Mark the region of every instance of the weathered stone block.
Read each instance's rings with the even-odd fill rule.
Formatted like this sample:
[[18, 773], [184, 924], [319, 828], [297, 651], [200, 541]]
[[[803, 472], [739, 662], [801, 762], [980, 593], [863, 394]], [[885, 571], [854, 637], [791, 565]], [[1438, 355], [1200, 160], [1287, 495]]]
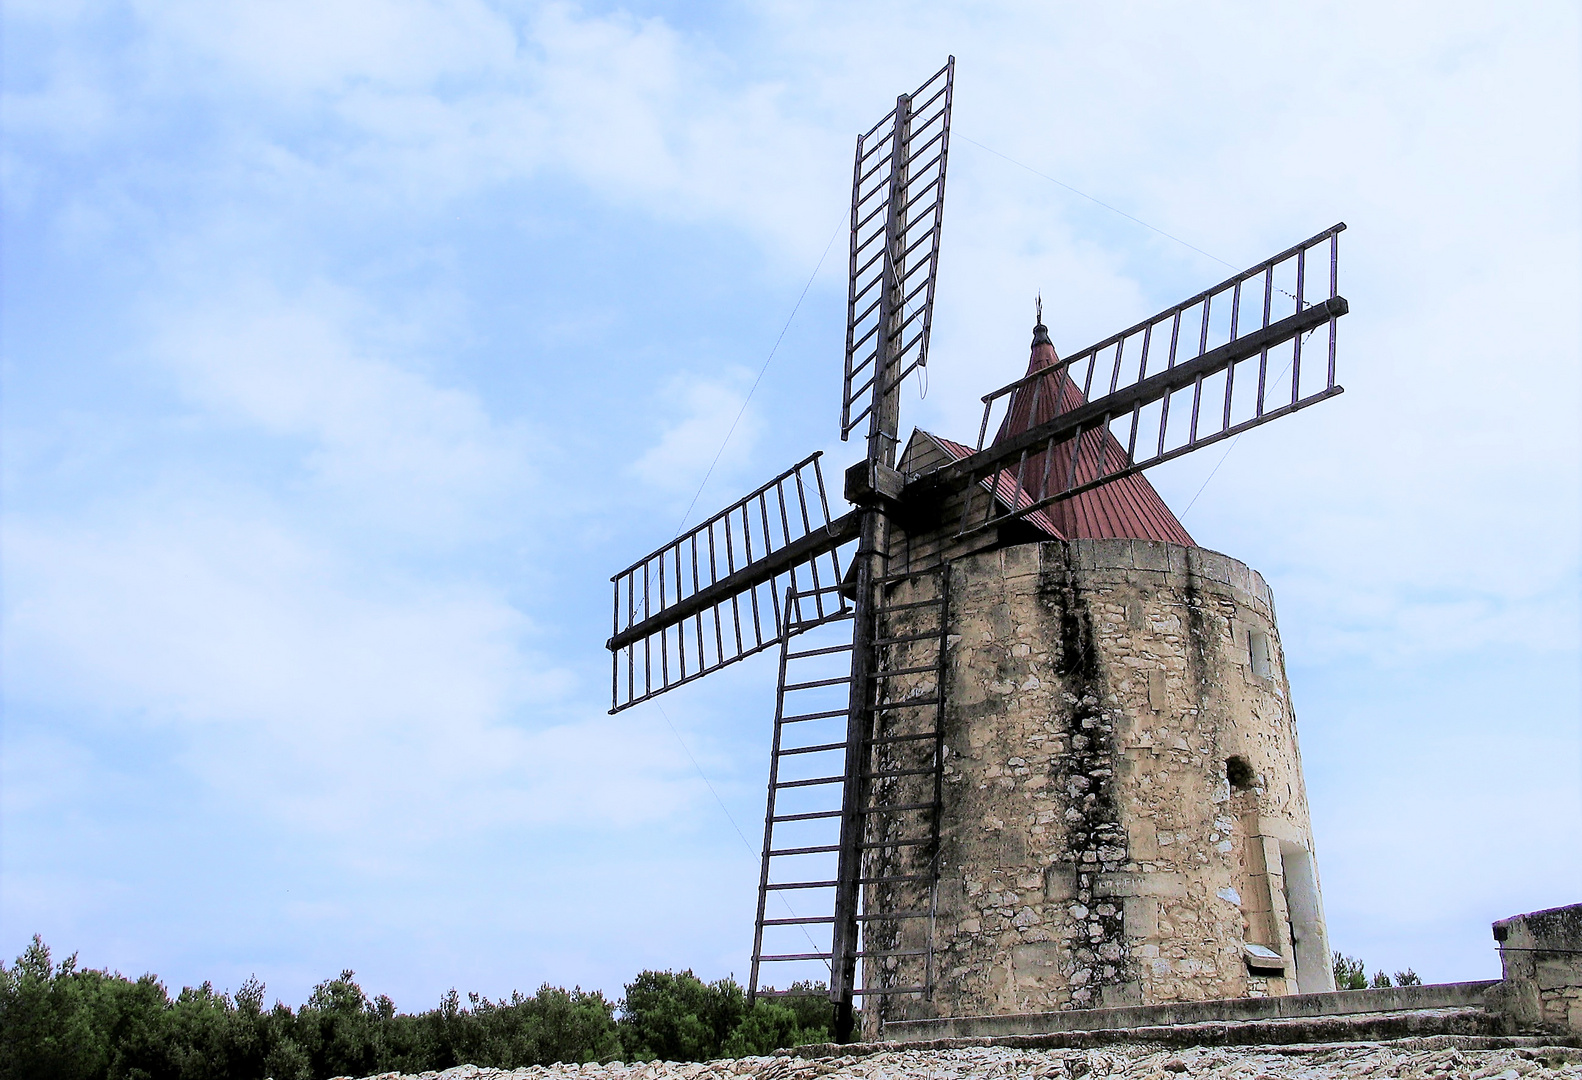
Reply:
[[1123, 905], [1124, 922], [1127, 936], [1136, 939], [1149, 939], [1158, 936], [1159, 901], [1151, 896], [1129, 896], [1124, 898]]
[[1156, 826], [1152, 820], [1142, 819], [1133, 823], [1129, 830], [1129, 852], [1134, 860], [1140, 862], [1152, 862], [1159, 858], [1159, 849]]
[[1202, 551], [1198, 555], [1199, 567], [1199, 572], [1201, 576], [1211, 581], [1227, 585], [1231, 583], [1231, 560], [1224, 556], [1214, 552]]
[[1493, 924], [1494, 937], [1499, 944], [1504, 979], [1497, 991], [1490, 994], [1489, 1008], [1504, 1015], [1520, 1029], [1559, 1031], [1582, 1035], [1582, 951], [1582, 904], [1519, 915]]
[[1101, 1006], [1105, 1008], [1119, 1008], [1139, 1005], [1143, 1003], [1143, 996], [1141, 984], [1133, 980], [1123, 983], [1107, 984], [1101, 988]]
[[1156, 541], [1140, 540], [1132, 540], [1133, 566], [1141, 570], [1169, 571], [1171, 569], [1168, 549], [1171, 545]]
[[1161, 670], [1148, 671], [1147, 682], [1148, 706], [1156, 712], [1163, 712], [1169, 707], [1169, 699], [1166, 689], [1166, 681], [1165, 672]]
[[1060, 963], [1064, 949], [1058, 942], [1037, 942], [1015, 946], [1012, 951], [1012, 963], [1019, 973], [1023, 971], [1036, 972], [1040, 969], [1054, 968]]
[[1538, 961], [1535, 965], [1535, 981], [1540, 991], [1561, 990], [1569, 990], [1582, 984], [1578, 977], [1577, 965], [1556, 959]]
[[1077, 865], [1070, 861], [1062, 861], [1050, 865], [1045, 872], [1045, 896], [1048, 901], [1053, 902], [1068, 900], [1078, 895], [1079, 887]]
[[1121, 897], [1144, 896], [1175, 898], [1185, 897], [1187, 890], [1187, 876], [1180, 872], [1119, 872], [1097, 875], [1093, 887], [1094, 895], [1102, 897]]
[[1085, 571], [1106, 571], [1130, 568], [1130, 548], [1129, 541], [1124, 542], [1093, 540], [1084, 540], [1080, 542], [1080, 560], [1073, 557], [1072, 566]]
[[1037, 575], [1042, 571], [1040, 545], [1019, 545], [1001, 550], [1003, 576], [1008, 580]]

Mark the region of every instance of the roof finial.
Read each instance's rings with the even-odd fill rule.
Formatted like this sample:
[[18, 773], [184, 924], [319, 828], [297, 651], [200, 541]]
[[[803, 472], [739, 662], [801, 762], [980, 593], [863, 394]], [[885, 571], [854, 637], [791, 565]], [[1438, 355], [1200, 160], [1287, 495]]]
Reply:
[[1043, 320], [1041, 290], [1035, 300], [1036, 320], [1032, 343], [1032, 347], [1036, 348], [1040, 345], [1053, 345]]

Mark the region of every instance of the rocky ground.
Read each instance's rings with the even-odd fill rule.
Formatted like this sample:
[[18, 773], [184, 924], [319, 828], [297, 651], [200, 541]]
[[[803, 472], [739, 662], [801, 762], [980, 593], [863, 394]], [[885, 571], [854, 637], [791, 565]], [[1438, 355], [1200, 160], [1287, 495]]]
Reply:
[[1582, 1080], [1582, 1049], [1536, 1045], [1490, 1049], [1473, 1048], [1492, 1041], [1441, 1037], [1370, 1043], [1168, 1049], [1134, 1046], [1084, 1050], [1059, 1049], [1035, 1050], [996, 1046], [935, 1050], [889, 1050], [858, 1056], [822, 1057], [778, 1056], [722, 1060], [714, 1062], [562, 1065], [506, 1070], [465, 1066], [407, 1077], [392, 1073], [368, 1080], [742, 1080], [1049, 1080], [1099, 1080], [1106, 1077], [1151, 1080], [1447, 1080]]

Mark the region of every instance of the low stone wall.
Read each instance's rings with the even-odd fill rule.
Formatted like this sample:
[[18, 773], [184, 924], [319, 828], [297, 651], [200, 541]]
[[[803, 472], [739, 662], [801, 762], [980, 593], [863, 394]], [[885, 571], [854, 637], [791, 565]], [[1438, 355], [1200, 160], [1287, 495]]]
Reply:
[[1500, 950], [1504, 981], [1489, 1003], [1512, 1020], [1519, 1028], [1582, 1034], [1582, 903], [1520, 915], [1493, 923], [1493, 933]]
[[906, 1043], [965, 1037], [997, 1037], [1065, 1032], [1152, 1028], [1168, 1026], [1330, 1017], [1393, 1012], [1463, 1008], [1482, 1009], [1487, 993], [1501, 984], [1496, 980], [1282, 996], [1273, 998], [1241, 998], [1140, 1006], [891, 1022], [885, 1026], [885, 1039]]

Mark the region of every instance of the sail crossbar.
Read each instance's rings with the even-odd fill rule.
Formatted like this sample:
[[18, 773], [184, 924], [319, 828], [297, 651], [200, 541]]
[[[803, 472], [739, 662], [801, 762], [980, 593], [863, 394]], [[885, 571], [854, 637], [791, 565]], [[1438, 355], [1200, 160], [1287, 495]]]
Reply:
[[[1338, 235], [1347, 227], [1342, 222], [1132, 327], [985, 395], [976, 451], [922, 479], [925, 487], [973, 492], [963, 501], [958, 534], [968, 534], [1028, 516], [1045, 508], [1343, 393], [1336, 379], [1336, 323], [1350, 308], [1338, 289]], [[979, 488], [995, 504], [987, 514], [973, 498]], [[1308, 340], [1317, 332], [1325, 334], [1316, 358]]]
[[[843, 574], [840, 547], [856, 537], [859, 514], [852, 512], [832, 519], [818, 453], [813, 453], [699, 525], [612, 576], [613, 594], [612, 635], [606, 644], [612, 655], [611, 712], [617, 712], [780, 643], [782, 637], [848, 606], [838, 589]], [[788, 587], [796, 593], [798, 603], [790, 609], [781, 601]]]
[[853, 172], [847, 330], [841, 425], [842, 440], [875, 414], [911, 372], [926, 365], [938, 262], [948, 152], [954, 57], [912, 94], [899, 96], [895, 109], [858, 139]]

